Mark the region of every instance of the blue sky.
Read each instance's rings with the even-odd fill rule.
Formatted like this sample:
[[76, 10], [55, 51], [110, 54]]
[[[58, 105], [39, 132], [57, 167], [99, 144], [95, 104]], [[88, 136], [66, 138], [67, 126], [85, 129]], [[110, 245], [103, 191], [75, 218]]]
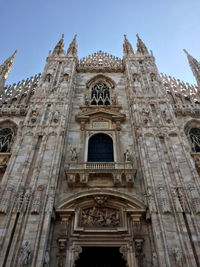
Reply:
[[7, 1], [0, 0], [0, 8], [1, 12], [0, 21], [0, 34], [1, 38], [0, 45], [0, 61], [1, 63], [14, 52], [15, 49], [18, 49], [13, 68], [7, 81], [8, 84], [20, 81], [43, 71], [48, 51], [53, 49], [63, 32], [65, 36], [66, 50], [74, 35], [77, 34], [78, 48], [78, 54], [79, 58], [100, 50], [107, 52], [122, 58], [123, 35], [126, 34], [134, 49], [136, 48], [136, 34], [138, 33], [149, 49], [152, 49], [156, 60], [159, 71], [191, 83], [195, 82], [183, 50], [184, 47], [195, 57], [200, 60], [200, 0], [144, 0], [140, 1], [130, 0], [75, 0], [71, 1], [67, 0], [5, 0]]

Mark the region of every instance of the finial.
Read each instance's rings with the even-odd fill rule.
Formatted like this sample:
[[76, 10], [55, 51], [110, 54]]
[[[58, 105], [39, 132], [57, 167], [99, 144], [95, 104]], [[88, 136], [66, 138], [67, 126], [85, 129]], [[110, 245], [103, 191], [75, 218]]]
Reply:
[[64, 39], [64, 34], [62, 34], [62, 39]]
[[189, 54], [186, 49], [183, 49], [183, 51], [184, 51], [186, 55], [190, 55]]
[[136, 34], [137, 40], [137, 54], [149, 54], [148, 51], [147, 47], [146, 46], [139, 36], [140, 35]]

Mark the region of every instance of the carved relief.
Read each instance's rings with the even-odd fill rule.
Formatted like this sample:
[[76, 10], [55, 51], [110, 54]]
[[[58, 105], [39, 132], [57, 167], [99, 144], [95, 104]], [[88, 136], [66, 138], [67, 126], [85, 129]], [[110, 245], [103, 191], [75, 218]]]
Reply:
[[195, 184], [190, 183], [188, 186], [188, 188], [190, 192], [192, 203], [194, 210], [196, 214], [200, 214], [200, 200], [199, 195], [196, 188], [195, 189]]
[[42, 195], [43, 189], [44, 191], [44, 187], [45, 186], [41, 185], [39, 186], [38, 187], [36, 191], [35, 191], [33, 200], [31, 208], [31, 213], [34, 214], [32, 213], [36, 214], [39, 214], [41, 206]]
[[90, 207], [92, 208], [83, 209], [81, 212], [81, 217], [80, 224], [81, 226], [96, 227], [116, 227], [120, 225], [120, 212], [117, 210], [112, 208], [104, 207]]
[[175, 259], [176, 265], [176, 267], [180, 267], [184, 265], [182, 265], [182, 260], [183, 256], [181, 250], [176, 246], [172, 251], [172, 253]]
[[135, 238], [134, 241], [135, 245], [135, 249], [136, 255], [138, 262], [138, 267], [143, 267], [144, 265], [144, 258], [143, 249], [144, 239], [142, 238]]
[[159, 188], [160, 198], [161, 207], [162, 211], [164, 214], [171, 213], [171, 209], [170, 204], [169, 202], [167, 193], [165, 187], [161, 185], [159, 185], [158, 190]]
[[147, 193], [148, 205], [150, 213], [151, 214], [153, 213], [157, 213], [157, 210], [155, 201], [152, 191], [153, 190], [149, 187], [148, 186]]
[[32, 123], [35, 123], [37, 120], [38, 113], [37, 109], [33, 109], [31, 113], [31, 118], [30, 119]]
[[20, 255], [19, 259], [20, 263], [20, 266], [24, 267], [29, 265], [30, 261], [31, 261], [32, 253], [31, 247], [28, 241], [26, 241], [21, 247], [20, 251]]
[[171, 118], [168, 111], [167, 110], [163, 110], [163, 112], [162, 112], [164, 120], [168, 123], [172, 122], [171, 121]]
[[3, 196], [1, 200], [0, 207], [0, 212], [6, 214], [8, 212], [8, 208], [9, 208], [12, 197], [12, 196], [14, 189], [14, 185], [10, 185], [12, 184], [8, 185], [4, 192]]
[[71, 161], [77, 161], [78, 159], [78, 154], [75, 147], [72, 147], [70, 151], [71, 153]]
[[173, 199], [176, 212], [183, 212], [183, 210], [178, 197], [177, 191], [175, 187], [171, 187], [172, 197]]

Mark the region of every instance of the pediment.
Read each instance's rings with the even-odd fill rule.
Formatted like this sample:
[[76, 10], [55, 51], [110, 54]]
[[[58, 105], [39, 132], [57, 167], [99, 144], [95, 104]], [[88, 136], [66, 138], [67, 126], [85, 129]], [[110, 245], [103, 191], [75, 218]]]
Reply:
[[113, 121], [120, 121], [120, 122], [124, 121], [126, 116], [120, 112], [119, 111], [119, 110], [121, 107], [116, 108], [116, 106], [114, 109], [105, 107], [93, 107], [91, 108], [82, 108], [82, 112], [76, 115], [76, 119], [78, 122], [85, 121], [89, 121], [94, 118], [100, 118], [98, 117], [109, 119]]
[[64, 196], [56, 203], [55, 208], [57, 212], [60, 211], [64, 211], [76, 209], [76, 207], [84, 206], [84, 204], [89, 205], [93, 203], [95, 197], [105, 197], [109, 199], [113, 204], [114, 202], [116, 206], [120, 207], [120, 206], [124, 208], [127, 212], [132, 212], [136, 211], [137, 212], [142, 213], [146, 211], [146, 207], [144, 203], [137, 197], [139, 196], [132, 196], [128, 194], [120, 192], [116, 190], [110, 189], [98, 190], [100, 189], [92, 189], [90, 190], [82, 191], [67, 197]]

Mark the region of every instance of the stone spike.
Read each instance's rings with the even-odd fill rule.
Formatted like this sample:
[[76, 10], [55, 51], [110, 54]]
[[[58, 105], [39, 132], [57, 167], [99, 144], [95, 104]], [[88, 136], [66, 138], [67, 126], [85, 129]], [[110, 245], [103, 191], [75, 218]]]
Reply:
[[187, 57], [189, 64], [194, 76], [196, 79], [198, 85], [200, 88], [200, 63], [193, 57], [188, 53], [186, 49], [183, 49], [183, 50], [187, 56]]
[[148, 50], [146, 46], [139, 36], [140, 35], [136, 34], [137, 40], [137, 54], [144, 54], [142, 55], [146, 54], [149, 54]]
[[124, 33], [124, 37], [123, 50], [124, 57], [134, 56], [134, 52], [131, 44], [128, 40], [126, 35]]
[[54, 55], [55, 56], [65, 56], [64, 45], [64, 35], [63, 33], [61, 38], [55, 47], [53, 51], [52, 56]]
[[78, 47], [76, 39], [77, 35], [75, 34], [73, 39], [68, 48], [67, 52], [67, 56], [72, 57], [77, 57], [77, 51]]
[[4, 89], [3, 89], [5, 85], [5, 82], [12, 68], [15, 56], [17, 52], [17, 50], [15, 50], [13, 54], [0, 65], [0, 92], [1, 94]]

